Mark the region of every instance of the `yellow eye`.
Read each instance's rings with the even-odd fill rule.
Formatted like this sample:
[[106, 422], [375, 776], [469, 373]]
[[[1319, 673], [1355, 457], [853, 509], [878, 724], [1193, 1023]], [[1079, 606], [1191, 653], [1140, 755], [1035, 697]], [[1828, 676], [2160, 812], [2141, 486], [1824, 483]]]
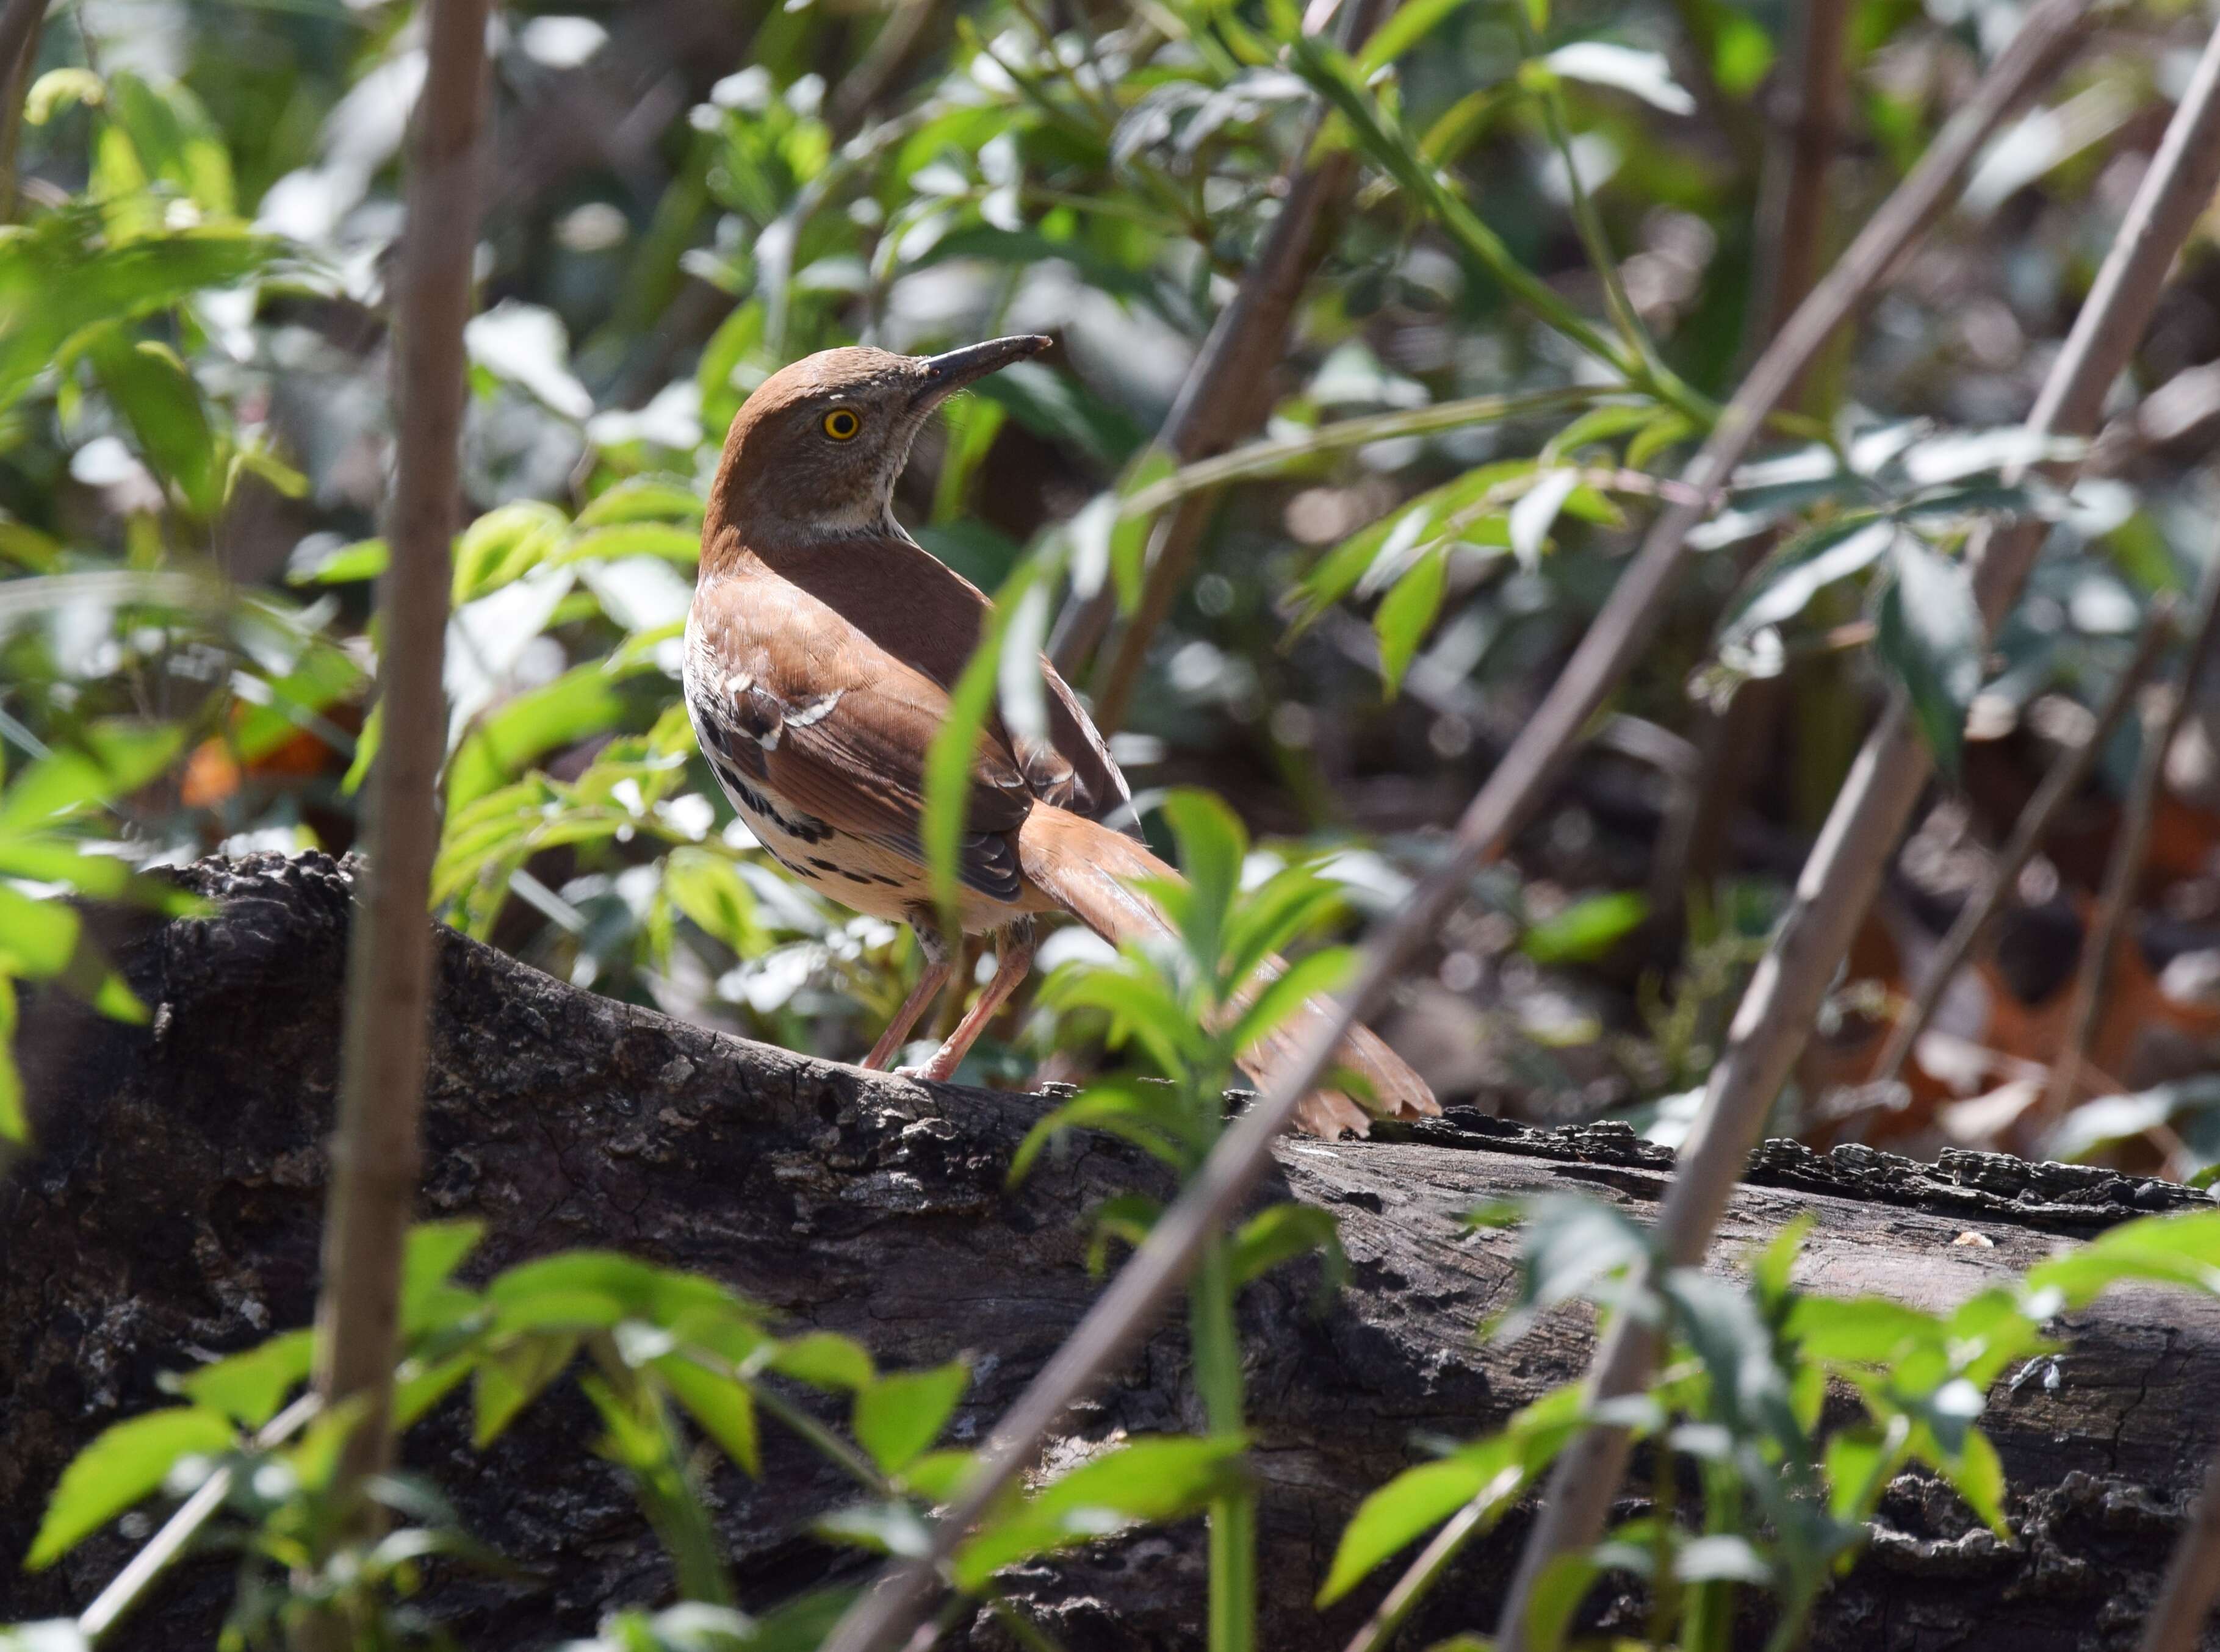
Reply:
[[825, 434], [835, 440], [844, 442], [853, 439], [860, 431], [860, 421], [857, 414], [844, 408], [835, 409], [826, 414], [821, 421], [821, 427]]

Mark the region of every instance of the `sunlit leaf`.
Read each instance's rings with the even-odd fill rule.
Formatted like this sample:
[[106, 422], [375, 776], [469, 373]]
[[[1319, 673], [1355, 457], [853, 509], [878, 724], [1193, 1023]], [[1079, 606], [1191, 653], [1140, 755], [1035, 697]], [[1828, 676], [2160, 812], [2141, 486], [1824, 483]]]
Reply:
[[817, 1331], [782, 1342], [770, 1361], [769, 1368], [830, 1392], [860, 1392], [876, 1381], [876, 1369], [869, 1352], [855, 1340], [832, 1332]]
[[221, 1413], [196, 1406], [162, 1409], [124, 1420], [106, 1429], [73, 1458], [57, 1485], [24, 1565], [28, 1571], [41, 1569], [159, 1487], [181, 1457], [227, 1452], [237, 1443], [234, 1424]]
[[303, 1329], [282, 1334], [256, 1346], [176, 1377], [175, 1389], [202, 1407], [222, 1413], [248, 1429], [259, 1428], [277, 1414], [289, 1393], [309, 1376], [314, 1352], [314, 1332]]
[[0, 833], [17, 832], [74, 817], [115, 801], [147, 783], [170, 764], [182, 744], [185, 731], [178, 726], [115, 720], [94, 724], [82, 732], [80, 744], [60, 747], [26, 769], [0, 797]]
[[1423, 555], [1391, 589], [1375, 614], [1374, 623], [1381, 653], [1380, 669], [1384, 693], [1391, 698], [1398, 691], [1416, 651], [1437, 619], [1445, 589], [1448, 558], [1446, 547], [1437, 546]]
[[682, 1352], [673, 1352], [653, 1360], [652, 1369], [681, 1406], [708, 1437], [751, 1476], [761, 1477], [758, 1430], [753, 1399], [745, 1386], [733, 1377], [710, 1369]]
[[282, 244], [236, 226], [211, 224], [145, 233], [119, 240], [105, 239], [106, 225], [97, 209], [73, 207], [43, 214], [28, 225], [0, 228], [0, 410], [14, 403], [51, 365], [72, 355], [87, 331], [170, 308], [200, 290], [237, 285], [270, 265], [281, 255]]
[[158, 473], [173, 482], [194, 515], [212, 518], [222, 503], [225, 480], [214, 433], [197, 384], [182, 360], [166, 346], [152, 341], [134, 341], [120, 327], [107, 332], [89, 352], [105, 395], [125, 418], [140, 448]]
[[473, 1445], [481, 1449], [499, 1437], [522, 1409], [568, 1368], [579, 1346], [580, 1337], [574, 1332], [538, 1332], [520, 1336], [477, 1356], [473, 1388]]
[[882, 1470], [890, 1475], [900, 1473], [935, 1442], [969, 1384], [970, 1371], [967, 1362], [958, 1359], [933, 1368], [882, 1375], [857, 1391], [851, 1425], [855, 1437]]
[[1918, 726], [1942, 772], [1954, 776], [1958, 772], [1967, 713], [1981, 683], [1985, 631], [1969, 576], [1962, 564], [1940, 556], [1911, 533], [1899, 532], [1891, 549], [1895, 577], [1880, 599], [1874, 651], [1905, 686]]
[[1685, 116], [1695, 113], [1694, 97], [1673, 78], [1669, 60], [1661, 53], [1637, 49], [1598, 41], [1587, 41], [1560, 47], [1542, 60], [1557, 75], [1627, 92], [1668, 113]]
[[1315, 1206], [1281, 1201], [1244, 1222], [1233, 1236], [1229, 1266], [1236, 1285], [1245, 1284], [1284, 1262], [1319, 1250], [1327, 1252], [1330, 1276], [1341, 1262], [1338, 1223], [1331, 1212]]
[[1199, 1512], [1238, 1481], [1244, 1441], [1237, 1437], [1203, 1439], [1167, 1437], [1132, 1439], [1063, 1475], [983, 1527], [958, 1553], [953, 1568], [959, 1587], [979, 1589], [1001, 1568], [1057, 1549], [1114, 1534], [1136, 1523], [1164, 1523]]
[[1645, 921], [1650, 911], [1647, 897], [1637, 891], [1612, 891], [1582, 898], [1527, 929], [1520, 942], [1521, 950], [1539, 963], [1592, 963], [1604, 957]]

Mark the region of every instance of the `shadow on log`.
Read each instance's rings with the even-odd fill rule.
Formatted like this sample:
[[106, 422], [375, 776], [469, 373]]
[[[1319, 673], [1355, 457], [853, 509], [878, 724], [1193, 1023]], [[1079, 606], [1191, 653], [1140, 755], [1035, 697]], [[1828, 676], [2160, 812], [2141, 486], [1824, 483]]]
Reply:
[[[450, 932], [440, 950], [422, 1214], [482, 1218], [490, 1231], [471, 1276], [565, 1246], [609, 1246], [717, 1276], [804, 1326], [857, 1336], [890, 1368], [975, 1355], [975, 1381], [956, 1433], [975, 1439], [1067, 1334], [1097, 1287], [1085, 1269], [1088, 1212], [1117, 1192], [1167, 1190], [1154, 1163], [1102, 1138], [1083, 1138], [1011, 1191], [1004, 1170], [1041, 1100], [887, 1079], [739, 1040], [583, 992]], [[112, 1532], [35, 1577], [15, 1569], [61, 1467], [103, 1425], [162, 1402], [158, 1375], [307, 1322], [312, 1310], [349, 901], [347, 870], [321, 856], [195, 866], [184, 878], [220, 903], [213, 919], [138, 926], [114, 938], [153, 1022], [123, 1027], [50, 994], [31, 1006], [22, 1033], [39, 1145], [0, 1188], [0, 1621], [75, 1611], [120, 1567], [130, 1544]], [[1481, 1346], [1473, 1330], [1515, 1289], [1514, 1238], [1462, 1231], [1461, 1213], [1500, 1196], [1573, 1188], [1645, 1213], [1670, 1161], [1619, 1127], [1539, 1133], [1470, 1116], [1369, 1143], [1288, 1142], [1271, 1193], [1334, 1211], [1353, 1267], [1347, 1289], [1325, 1300], [1312, 1269], [1283, 1269], [1244, 1300], [1263, 1505], [1263, 1645], [1286, 1652], [1343, 1645], [1373, 1596], [1318, 1614], [1307, 1604], [1356, 1500], [1423, 1453], [1424, 1436], [1472, 1436], [1585, 1365], [1587, 1325], [1562, 1315], [1512, 1347]], [[1907, 1475], [1891, 1490], [1873, 1549], [1824, 1604], [1812, 1645], [1861, 1652], [1957, 1647], [2073, 1652], [2130, 1647], [2203, 1465], [2220, 1442], [2220, 1304], [2124, 1292], [2067, 1324], [2057, 1380], [1999, 1387], [1986, 1422], [2007, 1468], [2017, 1545], [1999, 1544], [1939, 1486]], [[1723, 1231], [1722, 1267], [1805, 1210], [1818, 1219], [1799, 1277], [1810, 1288], [1944, 1306], [2018, 1272], [2067, 1237], [2202, 1196], [2095, 1172], [1963, 1154], [1932, 1168], [1857, 1149], [1824, 1156], [1768, 1144]], [[561, 1384], [489, 1453], [472, 1453], [456, 1400], [412, 1435], [406, 1460], [450, 1493], [469, 1528], [539, 1575], [530, 1584], [439, 1573], [426, 1601], [467, 1646], [530, 1649], [590, 1631], [605, 1609], [665, 1599], [670, 1574], [614, 1472], [582, 1451], [594, 1428], [583, 1400]], [[1070, 1649], [1200, 1647], [1204, 1583], [1199, 1528], [1151, 1533], [1018, 1574], [1011, 1590]], [[770, 1424], [761, 1486], [720, 1468], [714, 1507], [745, 1600], [757, 1605], [857, 1568], [807, 1534], [810, 1518], [849, 1497], [837, 1474]], [[1074, 1437], [1195, 1427], [1181, 1335], [1168, 1331], [1072, 1426]], [[184, 1568], [110, 1644], [152, 1649], [210, 1646], [231, 1578], [213, 1559]], [[1523, 1525], [1517, 1517], [1470, 1552], [1403, 1636], [1408, 1647], [1490, 1622]], [[982, 1618], [941, 1643], [1001, 1649], [1004, 1633]], [[1637, 1602], [1597, 1597], [1602, 1624], [1632, 1630]]]

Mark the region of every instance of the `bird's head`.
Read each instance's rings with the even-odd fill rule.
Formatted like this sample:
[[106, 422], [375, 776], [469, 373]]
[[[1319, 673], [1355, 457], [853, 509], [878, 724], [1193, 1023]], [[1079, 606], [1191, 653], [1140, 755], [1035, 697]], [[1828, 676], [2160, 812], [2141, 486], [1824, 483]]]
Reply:
[[759, 552], [797, 547], [816, 539], [890, 531], [892, 491], [919, 431], [932, 411], [951, 395], [984, 376], [1045, 349], [1052, 340], [1036, 334], [991, 340], [932, 357], [909, 357], [865, 346], [823, 351], [790, 365], [769, 377], [747, 397], [726, 437], [705, 525], [705, 546], [713, 553], [720, 539], [736, 533], [739, 543]]

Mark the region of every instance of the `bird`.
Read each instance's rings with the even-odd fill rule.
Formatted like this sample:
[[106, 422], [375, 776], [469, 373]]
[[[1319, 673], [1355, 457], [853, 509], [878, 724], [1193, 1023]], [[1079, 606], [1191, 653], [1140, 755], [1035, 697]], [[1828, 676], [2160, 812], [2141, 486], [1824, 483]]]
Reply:
[[[776, 371], [749, 394], [730, 427], [704, 509], [702, 556], [682, 653], [683, 698], [698, 743], [720, 786], [763, 847], [799, 879], [854, 911], [913, 926], [924, 964], [919, 980], [863, 1063], [884, 1071], [955, 970], [920, 842], [926, 756], [993, 611], [988, 596], [916, 543], [893, 515], [892, 495], [916, 436], [940, 403], [980, 378], [1047, 348], [1047, 337], [1018, 334], [920, 358], [862, 346], [821, 351]], [[910, 1076], [945, 1082], [1031, 968], [1039, 918], [1066, 913], [1113, 944], [1175, 932], [1138, 882], [1178, 876], [1111, 816], [1132, 817], [1130, 788], [1079, 698], [1044, 656], [1045, 731], [1030, 738], [990, 717], [977, 744], [957, 865], [963, 932], [995, 938], [996, 969], [951, 1034]], [[1366, 1131], [1369, 1113], [1407, 1117], [1439, 1113], [1429, 1086], [1375, 1035], [1356, 1026], [1338, 1050], [1338, 1069], [1358, 1075], [1365, 1100], [1325, 1087], [1304, 1098], [1296, 1126], [1325, 1138]], [[1298, 1057], [1303, 1030], [1331, 1010], [1315, 998], [1239, 1059], [1252, 1078], [1266, 1085]]]

